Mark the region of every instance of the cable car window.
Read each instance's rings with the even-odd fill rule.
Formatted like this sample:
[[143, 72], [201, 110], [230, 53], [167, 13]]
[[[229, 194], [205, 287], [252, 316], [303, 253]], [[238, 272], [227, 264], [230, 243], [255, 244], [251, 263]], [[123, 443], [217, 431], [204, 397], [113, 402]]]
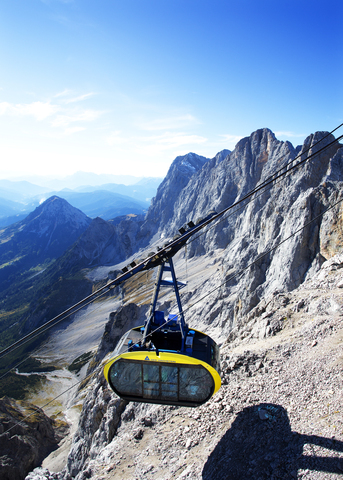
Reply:
[[122, 394], [131, 395], [142, 395], [142, 375], [140, 363], [132, 362], [118, 361], [113, 364], [110, 370], [110, 378], [111, 382], [115, 389], [119, 390]]
[[213, 391], [214, 385], [213, 380], [210, 374], [206, 369], [201, 366], [197, 367], [184, 367], [180, 367], [179, 390], [179, 399], [182, 400], [191, 401], [193, 400], [198, 402], [203, 401], [211, 396]]
[[209, 399], [212, 395], [214, 390], [214, 381], [210, 372], [201, 365], [173, 364], [173, 365], [160, 362], [145, 362], [120, 359], [111, 365], [109, 372], [110, 385], [118, 394], [124, 398], [130, 398], [130, 400], [159, 402], [173, 404], [190, 405], [188, 404], [198, 405], [203, 403]]
[[167, 399], [174, 400], [178, 400], [178, 368], [173, 366], [161, 366], [161, 391], [162, 399], [167, 400]]
[[143, 396], [146, 398], [158, 398], [160, 393], [159, 388], [160, 376], [159, 369], [159, 365], [149, 364], [143, 364]]

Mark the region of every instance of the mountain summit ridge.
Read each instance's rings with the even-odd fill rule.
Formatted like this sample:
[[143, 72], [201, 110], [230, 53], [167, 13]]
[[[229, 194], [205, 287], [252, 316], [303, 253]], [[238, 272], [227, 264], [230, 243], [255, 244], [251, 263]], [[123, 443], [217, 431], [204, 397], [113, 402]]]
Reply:
[[13, 275], [21, 275], [39, 265], [57, 258], [65, 252], [87, 228], [91, 221], [85, 214], [71, 206], [68, 202], [58, 197], [54, 196], [45, 201], [23, 220], [2, 230], [0, 234], [0, 263], [2, 267], [0, 271], [0, 282], [8, 283], [8, 278]]
[[208, 158], [191, 153], [186, 155], [177, 157], [172, 163], [166, 176], [161, 183], [154, 198], [153, 198], [142, 227], [142, 233], [139, 237], [146, 245], [146, 238], [151, 237], [170, 219], [173, 213], [174, 204], [180, 193], [190, 181], [193, 177], [209, 160]]
[[21, 232], [26, 231], [36, 232], [39, 236], [45, 234], [46, 230], [49, 226], [49, 222], [54, 223], [54, 228], [63, 227], [67, 223], [73, 237], [73, 230], [82, 230], [89, 225], [90, 219], [82, 212], [78, 209], [72, 206], [64, 199], [54, 195], [46, 200], [32, 212], [22, 221], [20, 222], [23, 227], [21, 227]]

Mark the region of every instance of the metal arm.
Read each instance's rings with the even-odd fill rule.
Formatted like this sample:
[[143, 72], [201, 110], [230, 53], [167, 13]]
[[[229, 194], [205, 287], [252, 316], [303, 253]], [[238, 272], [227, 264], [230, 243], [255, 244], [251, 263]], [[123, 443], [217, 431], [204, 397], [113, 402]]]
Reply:
[[[142, 341], [142, 344], [145, 345], [147, 337], [151, 332], [151, 323], [153, 322], [160, 288], [162, 286], [173, 286], [177, 302], [178, 308], [178, 321], [182, 338], [182, 346], [181, 351], [184, 351], [185, 345], [185, 339], [188, 329], [188, 327], [185, 322], [179, 293], [179, 288], [178, 284], [172, 259], [170, 258], [162, 263], [159, 268], [156, 281], [152, 299], [147, 323], [146, 323]], [[172, 276], [172, 282], [163, 280], [163, 273], [166, 271], [170, 272]]]

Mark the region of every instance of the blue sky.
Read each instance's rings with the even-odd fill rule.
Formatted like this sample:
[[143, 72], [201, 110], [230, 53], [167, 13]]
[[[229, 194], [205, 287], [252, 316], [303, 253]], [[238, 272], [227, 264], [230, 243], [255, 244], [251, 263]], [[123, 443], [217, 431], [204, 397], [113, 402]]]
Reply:
[[238, 140], [259, 128], [268, 127], [282, 140], [289, 140], [295, 145], [301, 144], [307, 135], [318, 130], [331, 130], [343, 121], [342, 96], [343, 74], [343, 1], [259, 0], [0, 0], [0, 178], [33, 174], [64, 176], [78, 171], [143, 176], [164, 176], [174, 158], [192, 151], [210, 158], [224, 148], [233, 149]]

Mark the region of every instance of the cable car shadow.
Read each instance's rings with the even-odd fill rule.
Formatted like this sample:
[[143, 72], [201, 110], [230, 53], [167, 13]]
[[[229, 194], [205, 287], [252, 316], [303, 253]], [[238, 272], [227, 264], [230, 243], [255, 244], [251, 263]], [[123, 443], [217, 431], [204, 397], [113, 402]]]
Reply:
[[244, 408], [237, 416], [230, 428], [221, 439], [209, 457], [203, 469], [202, 476], [203, 480], [237, 480], [248, 479], [255, 480], [298, 479], [298, 469], [322, 472], [334, 473], [343, 475], [343, 455], [337, 452], [343, 452], [343, 442], [328, 438], [312, 435], [305, 435], [291, 431], [290, 423], [286, 410], [280, 405], [261, 403], [261, 404]]

